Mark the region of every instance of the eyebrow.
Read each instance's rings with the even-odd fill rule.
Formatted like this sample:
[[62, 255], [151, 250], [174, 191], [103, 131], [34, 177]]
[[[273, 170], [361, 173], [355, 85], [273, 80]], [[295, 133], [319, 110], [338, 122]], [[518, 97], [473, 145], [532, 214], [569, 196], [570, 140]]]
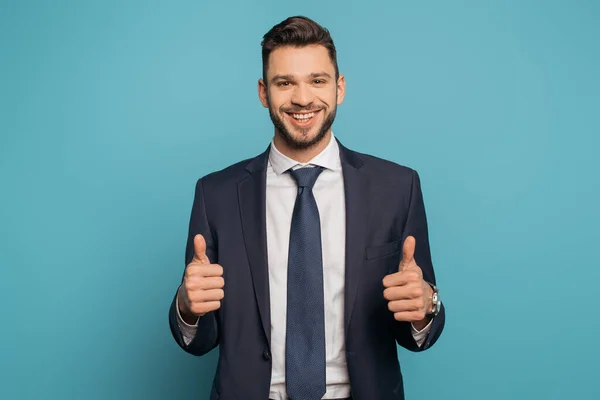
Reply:
[[331, 75], [325, 72], [319, 72], [317, 73], [311, 73], [310, 76], [311, 78], [315, 78], [322, 77], [331, 78]]
[[[272, 79], [272, 81], [283, 80], [293, 80], [294, 76], [290, 74], [284, 75], [279, 74], [281, 75], [275, 75]], [[331, 75], [323, 71], [324, 72], [316, 72], [309, 74], [308, 78], [317, 78], [322, 77], [331, 78]]]

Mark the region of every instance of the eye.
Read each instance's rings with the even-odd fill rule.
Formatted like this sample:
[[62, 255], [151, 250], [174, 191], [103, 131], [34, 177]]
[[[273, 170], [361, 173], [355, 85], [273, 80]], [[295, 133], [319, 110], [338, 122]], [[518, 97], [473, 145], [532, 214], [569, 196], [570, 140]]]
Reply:
[[290, 85], [291, 83], [288, 81], [281, 81], [277, 83], [277, 86], [281, 87], [285, 87]]
[[315, 79], [313, 82], [313, 83], [318, 85], [320, 84], [324, 84], [325, 82], [325, 80], [321, 79]]

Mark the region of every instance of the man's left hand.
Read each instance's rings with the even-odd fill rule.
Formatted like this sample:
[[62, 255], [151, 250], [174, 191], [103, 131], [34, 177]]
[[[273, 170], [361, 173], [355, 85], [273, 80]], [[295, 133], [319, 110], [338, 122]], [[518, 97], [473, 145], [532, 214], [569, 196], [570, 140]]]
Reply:
[[433, 291], [430, 285], [424, 281], [422, 271], [416, 263], [414, 256], [416, 241], [414, 237], [410, 236], [406, 238], [403, 247], [403, 253], [398, 272], [385, 276], [383, 280], [384, 291], [383, 294], [388, 303], [389, 310], [394, 313], [394, 318], [398, 321], [403, 321], [412, 322], [414, 326], [417, 330], [421, 330], [429, 323], [430, 319], [427, 315], [432, 308], [432, 299]]

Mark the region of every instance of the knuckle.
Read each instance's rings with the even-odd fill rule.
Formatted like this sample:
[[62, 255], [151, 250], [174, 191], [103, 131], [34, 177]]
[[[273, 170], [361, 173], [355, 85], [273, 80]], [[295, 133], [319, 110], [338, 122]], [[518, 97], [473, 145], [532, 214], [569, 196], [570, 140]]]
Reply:
[[193, 279], [197, 277], [198, 275], [198, 271], [196, 267], [190, 267], [186, 268], [186, 274], [185, 274], [187, 279]]
[[194, 287], [194, 285], [192, 281], [186, 279], [184, 286], [185, 293], [189, 296], [191, 291], [193, 291]]
[[389, 287], [388, 289], [387, 287], [383, 292], [383, 297], [387, 300], [391, 300], [390, 291]]
[[195, 273], [197, 271], [198, 267], [196, 263], [192, 262], [188, 264], [185, 271], [187, 275], [191, 275]]
[[384, 277], [382, 281], [383, 286], [387, 288], [392, 287], [395, 285], [397, 280], [399, 276], [402, 276], [396, 273], [394, 274], [389, 274]]
[[188, 289], [188, 291], [197, 291], [202, 288], [203, 281], [202, 280], [200, 277], [195, 277], [197, 278], [191, 279], [189, 280]]
[[194, 304], [198, 302], [199, 300], [197, 293], [194, 291], [189, 291], [187, 294], [188, 300], [189, 298], [190, 303]]

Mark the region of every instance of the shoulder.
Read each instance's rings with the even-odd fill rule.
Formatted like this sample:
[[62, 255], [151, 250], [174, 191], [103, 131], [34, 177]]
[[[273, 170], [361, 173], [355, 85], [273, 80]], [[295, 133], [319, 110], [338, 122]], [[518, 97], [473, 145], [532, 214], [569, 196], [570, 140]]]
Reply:
[[395, 199], [395, 204], [404, 204], [407, 208], [414, 197], [420, 198], [422, 195], [420, 178], [418, 172], [414, 169], [408, 166], [390, 160], [364, 153], [354, 152], [354, 158], [362, 160], [361, 174], [366, 178], [369, 193], [382, 204], [386, 204], [383, 199]]
[[227, 182], [233, 180], [239, 180], [239, 178], [247, 174], [246, 168], [253, 158], [248, 158], [250, 159], [243, 160], [224, 168], [220, 170], [215, 171], [204, 176], [199, 179], [207, 184], [217, 184], [221, 182]]
[[257, 156], [240, 161], [225, 168], [210, 173], [197, 180], [196, 186], [196, 190], [201, 189], [205, 192], [219, 192], [233, 188], [237, 188], [237, 184], [242, 180], [249, 176], [251, 170], [260, 169], [265, 163], [266, 159], [268, 156], [268, 150]]
[[346, 149], [354, 158], [362, 161], [362, 171], [368, 176], [369, 180], [386, 184], [395, 184], [402, 183], [411, 185], [413, 181], [419, 179], [417, 171], [411, 167], [386, 159], [369, 154], [354, 151]]

